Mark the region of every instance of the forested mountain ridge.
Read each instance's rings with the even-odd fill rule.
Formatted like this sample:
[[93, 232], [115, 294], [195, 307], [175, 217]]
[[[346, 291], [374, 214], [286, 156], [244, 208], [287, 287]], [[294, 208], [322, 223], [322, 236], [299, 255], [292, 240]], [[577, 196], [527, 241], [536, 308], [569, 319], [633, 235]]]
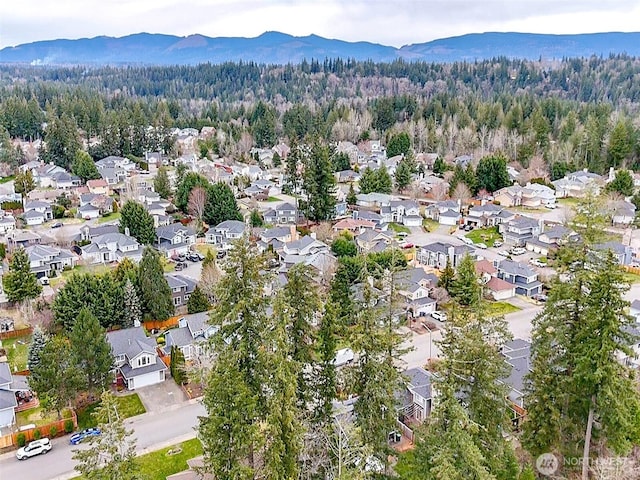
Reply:
[[197, 34], [181, 37], [171, 35], [140, 33], [117, 38], [104, 36], [72, 40], [64, 39], [34, 42], [0, 50], [0, 63], [27, 63], [41, 65], [83, 64], [88, 65], [142, 64], [149, 65], [190, 65], [208, 62], [216, 64], [232, 61], [241, 61], [271, 64], [301, 63], [304, 59], [347, 58], [363, 61], [388, 62], [399, 59], [430, 62], [476, 61], [502, 56], [509, 58], [536, 59], [558, 59], [572, 57], [606, 56], [616, 54], [640, 55], [640, 33], [626, 33], [616, 32], [570, 35], [559, 35], [501, 32], [470, 34], [403, 46], [399, 48], [368, 42], [349, 42], [312, 35], [298, 37], [278, 32], [266, 32], [256, 38], [228, 37], [209, 37]]

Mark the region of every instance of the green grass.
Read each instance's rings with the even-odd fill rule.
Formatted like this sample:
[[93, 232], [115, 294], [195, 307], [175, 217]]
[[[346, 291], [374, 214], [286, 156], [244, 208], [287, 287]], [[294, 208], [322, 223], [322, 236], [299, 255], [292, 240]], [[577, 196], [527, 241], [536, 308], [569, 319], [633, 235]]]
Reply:
[[411, 233], [410, 229], [406, 226], [395, 223], [389, 223], [389, 228], [397, 234], [402, 232], [407, 234]]
[[3, 340], [2, 344], [7, 353], [7, 358], [9, 366], [12, 372], [25, 370], [27, 368], [28, 352], [29, 343], [31, 342], [31, 335], [24, 335], [26, 336], [17, 337], [10, 339]]
[[624, 272], [623, 275], [624, 281], [629, 283], [632, 284], [636, 283], [640, 283], [640, 275], [635, 273], [629, 272]]
[[119, 212], [115, 212], [103, 217], [99, 217], [96, 221], [97, 224], [100, 224], [114, 221], [120, 219], [121, 213]]
[[[167, 476], [180, 472], [188, 468], [187, 461], [202, 454], [203, 450], [202, 445], [199, 439], [195, 438], [177, 445], [143, 455], [138, 458], [138, 463], [140, 467], [140, 472], [142, 480], [165, 480]], [[167, 455], [167, 451], [178, 448], [183, 449], [180, 453], [172, 455]]]
[[99, 264], [94, 265], [80, 265], [70, 270], [63, 270], [58, 276], [50, 278], [50, 285], [53, 287], [66, 280], [74, 274], [90, 273], [94, 275], [100, 275], [105, 273], [111, 270], [111, 267], [109, 265]]
[[423, 219], [422, 224], [423, 228], [428, 232], [433, 232], [434, 230], [438, 228], [439, 224], [437, 221], [430, 219], [425, 219], [427, 218]]
[[575, 206], [582, 200], [578, 198], [568, 197], [567, 198], [563, 198], [557, 199], [557, 202], [562, 205], [571, 206]]
[[487, 314], [491, 316], [498, 316], [505, 315], [516, 312], [522, 309], [518, 307], [506, 302], [490, 302], [487, 306]]
[[[117, 396], [116, 399], [118, 403], [118, 411], [121, 418], [124, 419], [139, 415], [145, 413], [146, 411], [137, 393], [124, 396]], [[81, 429], [98, 426], [92, 414], [99, 405], [99, 401], [87, 406], [77, 411], [78, 423], [78, 429]]]
[[492, 247], [495, 241], [502, 240], [502, 236], [498, 232], [498, 227], [488, 227], [490, 228], [478, 229], [474, 230], [465, 235], [466, 237], [470, 239], [475, 243], [485, 243], [488, 247]]
[[[35, 424], [36, 426], [40, 426], [48, 424], [58, 420], [56, 411], [46, 412], [39, 406], [38, 407], [16, 413], [16, 421], [18, 426], [22, 426], [31, 424]], [[62, 412], [63, 418], [70, 418], [72, 413], [68, 410]]]
[[10, 176], [0, 178], [0, 184], [8, 183], [9, 182], [13, 180], [14, 180], [15, 176], [12, 175]]
[[269, 196], [266, 201], [269, 202], [276, 202], [283, 201], [280, 198], [272, 196]]

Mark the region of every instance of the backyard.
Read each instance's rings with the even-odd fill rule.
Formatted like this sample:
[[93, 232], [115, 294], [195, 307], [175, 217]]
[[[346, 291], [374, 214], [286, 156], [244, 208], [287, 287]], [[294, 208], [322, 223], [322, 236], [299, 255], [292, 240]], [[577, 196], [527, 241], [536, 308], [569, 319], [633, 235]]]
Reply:
[[487, 314], [491, 316], [501, 316], [516, 312], [522, 309], [518, 307], [506, 302], [488, 302], [487, 307]]
[[24, 335], [26, 336], [14, 337], [16, 338], [2, 340], [2, 348], [6, 349], [8, 363], [11, 370], [13, 372], [26, 370], [27, 366], [28, 352], [29, 344], [31, 341], [31, 335]]
[[[20, 412], [16, 412], [16, 422], [19, 427], [25, 425], [34, 424], [37, 426], [43, 426], [58, 420], [57, 414], [56, 410], [51, 412], [43, 410], [41, 406]], [[71, 411], [67, 409], [62, 412], [62, 418], [71, 418]]]
[[[118, 412], [121, 418], [124, 419], [145, 413], [146, 411], [137, 393], [133, 393], [125, 396], [115, 396], [118, 403]], [[99, 405], [99, 401], [77, 410], [78, 424], [78, 428], [81, 429], [97, 426], [97, 423], [92, 415], [92, 414]]]
[[121, 215], [120, 212], [115, 212], [109, 214], [105, 216], [102, 216], [97, 219], [96, 223], [99, 224], [105, 223], [117, 220], [119, 220]]
[[472, 231], [465, 235], [468, 238], [472, 240], [475, 244], [482, 243], [486, 244], [488, 247], [492, 247], [495, 241], [502, 241], [502, 237], [500, 233], [498, 233], [498, 227], [489, 227], [491, 228], [477, 229]]

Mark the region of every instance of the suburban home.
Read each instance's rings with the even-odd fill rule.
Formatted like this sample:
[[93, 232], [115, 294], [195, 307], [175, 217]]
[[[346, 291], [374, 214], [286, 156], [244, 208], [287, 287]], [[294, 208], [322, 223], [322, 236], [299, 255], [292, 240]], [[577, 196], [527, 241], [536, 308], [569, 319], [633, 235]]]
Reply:
[[576, 197], [582, 197], [590, 192], [594, 195], [599, 195], [601, 188], [605, 182], [604, 177], [584, 169], [576, 172], [569, 173], [562, 178], [551, 182], [555, 188], [555, 194], [557, 198]]
[[362, 209], [352, 211], [352, 218], [374, 222], [376, 228], [380, 230], [387, 230], [388, 224], [383, 221], [383, 217], [378, 213], [370, 210]]
[[438, 279], [436, 275], [426, 273], [424, 269], [420, 268], [413, 268], [396, 273], [394, 276], [398, 294], [405, 298], [405, 305], [408, 312], [414, 317], [425, 316], [436, 310], [436, 301], [429, 297], [430, 290], [437, 286]]
[[4, 235], [16, 228], [16, 223], [15, 218], [11, 214], [4, 211], [0, 208], [0, 235]]
[[185, 226], [180, 223], [173, 223], [173, 224], [156, 228], [157, 248], [161, 252], [168, 258], [182, 254], [186, 254], [189, 250], [191, 245], [195, 244], [196, 238], [195, 232], [191, 227]]
[[328, 245], [316, 239], [314, 234], [313, 236], [306, 235], [299, 239], [284, 244], [280, 255], [282, 259], [290, 255], [307, 256], [322, 252], [328, 252], [330, 249]]
[[504, 242], [518, 246], [524, 246], [528, 240], [533, 238], [541, 233], [541, 222], [532, 218], [523, 216], [519, 216], [511, 220], [504, 222], [499, 225], [499, 232], [503, 235]]
[[11, 385], [13, 381], [11, 371], [7, 362], [0, 362], [0, 434], [9, 433], [12, 426], [16, 423], [15, 414], [15, 410], [18, 405], [16, 397], [16, 392], [11, 389]]
[[348, 231], [356, 235], [358, 235], [366, 231], [374, 229], [376, 224], [372, 221], [358, 218], [345, 218], [335, 223], [331, 229], [335, 232], [339, 232]]
[[130, 390], [160, 383], [165, 380], [167, 368], [157, 354], [155, 338], [147, 337], [142, 326], [108, 332], [106, 335], [112, 351], [116, 373], [116, 381], [122, 381], [125, 387]]
[[92, 204], [88, 202], [87, 204], [80, 206], [77, 211], [77, 217], [87, 220], [91, 220], [100, 217], [100, 209]]
[[505, 209], [498, 205], [491, 203], [487, 203], [483, 205], [475, 205], [469, 208], [467, 216], [466, 215], [464, 224], [469, 224], [475, 227], [490, 227], [495, 226], [501, 223], [503, 219], [499, 214]]
[[289, 227], [274, 227], [264, 230], [260, 235], [260, 240], [258, 243], [258, 247], [263, 251], [271, 246], [274, 251], [281, 249], [285, 242], [290, 242], [298, 238], [298, 234], [293, 225]]
[[389, 206], [382, 206], [380, 212], [385, 222], [395, 222], [409, 227], [414, 226], [422, 226], [422, 221], [423, 217], [420, 213], [420, 208], [417, 202], [410, 200], [391, 200]]
[[90, 241], [99, 236], [111, 233], [119, 233], [119, 229], [118, 225], [114, 224], [108, 224], [96, 226], [92, 226], [85, 224], [80, 227], [80, 232], [79, 241], [84, 241], [82, 242]]
[[281, 266], [278, 270], [279, 275], [283, 275], [286, 282], [286, 275], [291, 267], [297, 264], [302, 263], [310, 267], [311, 271], [310, 277], [319, 285], [326, 285], [337, 268], [338, 261], [336, 257], [328, 250], [319, 250], [306, 255], [301, 255], [291, 254], [281, 257]]
[[453, 268], [456, 268], [461, 262], [465, 255], [476, 256], [475, 250], [467, 245], [454, 245], [442, 242], [436, 242], [420, 247], [417, 255], [417, 259], [420, 264], [425, 265], [439, 269], [444, 269], [449, 261]]
[[495, 277], [491, 277], [484, 285], [484, 289], [486, 294], [492, 297], [495, 301], [499, 301], [506, 300], [515, 296], [516, 294], [516, 286], [513, 284], [499, 278]]
[[381, 193], [370, 193], [366, 194], [356, 194], [356, 205], [360, 207], [378, 208], [387, 207], [391, 205], [391, 201], [395, 198], [390, 195]]
[[30, 266], [31, 271], [35, 273], [37, 278], [46, 277], [52, 277], [66, 268], [69, 269], [75, 267], [78, 257], [70, 251], [51, 246], [39, 245], [34, 245], [26, 248], [25, 250], [29, 258]]
[[335, 173], [337, 183], [349, 183], [358, 181], [361, 178], [359, 173], [349, 169], [350, 170], [345, 170]]
[[428, 418], [432, 409], [435, 396], [432, 387], [432, 378], [433, 374], [421, 367], [416, 367], [404, 371], [402, 375], [405, 379], [405, 386], [396, 396], [400, 401], [399, 421], [406, 427], [410, 429], [411, 424], [420, 424]]
[[554, 190], [545, 185], [534, 183], [529, 183], [524, 187], [517, 184], [506, 187], [494, 192], [494, 200], [504, 207], [511, 207], [520, 206], [532, 208], [537, 208], [542, 206], [555, 204], [556, 200], [556, 195]]
[[425, 208], [425, 217], [437, 221], [441, 224], [446, 225], [455, 225], [459, 223], [461, 219], [460, 209], [461, 205], [460, 201], [448, 200], [440, 201]]
[[209, 312], [203, 312], [199, 313], [186, 315], [179, 319], [178, 328], [172, 329], [166, 332], [165, 337], [166, 344], [163, 350], [168, 356], [171, 351], [171, 347], [175, 346], [179, 348], [183, 354], [186, 361], [190, 361], [199, 357], [205, 353], [207, 348], [207, 339], [217, 331], [217, 327], [208, 324], [209, 316]]
[[509, 376], [502, 381], [510, 388], [508, 396], [513, 412], [512, 422], [517, 427], [526, 414], [524, 399], [525, 397], [525, 376], [531, 371], [531, 351], [530, 353], [531, 346], [530, 342], [517, 338], [503, 345], [501, 352], [510, 368]]
[[88, 188], [90, 193], [98, 195], [110, 195], [110, 189], [108, 183], [103, 179], [96, 179], [92, 180], [88, 180], [86, 184]]
[[355, 237], [355, 242], [360, 252], [367, 253], [384, 250], [392, 244], [393, 240], [393, 235], [387, 232], [374, 229], [366, 229], [361, 233]]
[[206, 243], [217, 245], [224, 250], [228, 250], [232, 247], [232, 243], [243, 236], [246, 229], [246, 225], [244, 222], [235, 220], [227, 220], [210, 229], [206, 232], [205, 237]]
[[70, 174], [66, 171], [51, 173], [51, 185], [54, 189], [59, 190], [69, 190], [73, 188], [77, 187], [81, 185], [81, 179], [75, 175]]
[[264, 221], [267, 223], [275, 225], [280, 224], [296, 224], [299, 216], [298, 208], [290, 203], [285, 202], [272, 209], [267, 210], [263, 215]]
[[143, 248], [136, 239], [125, 234], [121, 234], [117, 230], [114, 232], [102, 234], [92, 237], [90, 244], [80, 247], [82, 252], [82, 257], [86, 263], [95, 264], [118, 262], [125, 258], [128, 258], [137, 263], [141, 260], [143, 252]]
[[51, 204], [43, 201], [30, 201], [25, 203], [23, 217], [27, 225], [31, 226], [36, 225], [40, 225], [47, 221], [53, 220], [53, 214]]
[[633, 260], [633, 250], [630, 246], [624, 245], [617, 241], [611, 241], [600, 244], [592, 246], [594, 250], [602, 252], [611, 251], [616, 259], [619, 265], [631, 265]]
[[526, 265], [510, 260], [501, 260], [497, 265], [498, 272], [497, 277], [515, 286], [516, 294], [524, 295], [530, 297], [542, 292], [542, 284], [538, 279], [538, 274]]
[[166, 273], [165, 277], [172, 292], [172, 298], [174, 307], [178, 307], [185, 306], [194, 290], [197, 285], [197, 281], [187, 276], [174, 273]]
[[609, 206], [612, 211], [612, 224], [616, 226], [627, 226], [632, 224], [635, 219], [636, 213], [636, 208], [634, 204], [628, 201], [624, 200], [609, 202]]
[[37, 245], [44, 243], [43, 239], [38, 233], [33, 231], [25, 230], [14, 229], [7, 233], [6, 237], [8, 246], [10, 251], [16, 248], [20, 248], [21, 247], [26, 248], [32, 245]]
[[556, 225], [548, 228], [548, 230], [545, 226], [545, 230], [536, 237], [526, 240], [526, 245], [527, 250], [546, 256], [551, 252], [557, 250], [560, 246], [572, 241], [577, 241], [579, 237], [576, 233], [561, 225]]
[[630, 346], [629, 344], [630, 354], [621, 351], [617, 351], [616, 356], [619, 362], [631, 368], [636, 369], [640, 368], [640, 323], [635, 323], [635, 324], [624, 327], [625, 332], [631, 336], [632, 340]]

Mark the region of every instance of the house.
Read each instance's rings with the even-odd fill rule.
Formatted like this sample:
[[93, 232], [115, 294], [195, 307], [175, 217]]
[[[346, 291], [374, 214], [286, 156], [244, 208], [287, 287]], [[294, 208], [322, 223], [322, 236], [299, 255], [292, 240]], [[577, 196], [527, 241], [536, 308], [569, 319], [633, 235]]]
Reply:
[[0, 235], [4, 235], [11, 231], [15, 230], [16, 224], [15, 218], [11, 214], [0, 209]]
[[37, 245], [43, 243], [45, 243], [42, 238], [38, 233], [33, 231], [15, 229], [6, 234], [7, 242], [10, 251], [21, 247], [26, 248], [32, 245]]
[[265, 222], [273, 225], [284, 224], [296, 224], [298, 220], [298, 208], [290, 203], [285, 202], [272, 209], [266, 211], [263, 216]]
[[511, 207], [520, 206], [532, 208], [537, 208], [542, 206], [555, 204], [556, 200], [556, 194], [554, 190], [545, 185], [534, 183], [528, 183], [523, 187], [517, 184], [500, 189], [494, 193], [494, 201], [505, 207]]
[[425, 216], [430, 219], [437, 221], [441, 224], [446, 225], [455, 225], [460, 223], [461, 218], [460, 209], [461, 205], [460, 201], [446, 200], [447, 201], [442, 201], [429, 205], [425, 210]]
[[374, 229], [365, 229], [364, 231], [355, 237], [355, 242], [360, 252], [367, 253], [375, 251], [380, 251], [385, 249], [393, 243], [393, 236], [387, 232]]
[[502, 346], [501, 352], [505, 360], [509, 367], [509, 376], [502, 381], [510, 388], [508, 396], [513, 412], [513, 422], [517, 426], [524, 417], [526, 413], [524, 400], [525, 398], [525, 377], [531, 370], [531, 343], [518, 337]]
[[282, 259], [290, 255], [307, 256], [322, 252], [327, 252], [330, 250], [328, 245], [318, 240], [313, 236], [306, 235], [297, 240], [291, 241], [284, 244], [280, 255]]
[[422, 226], [422, 216], [420, 213], [420, 208], [416, 201], [409, 200], [391, 200], [388, 206], [382, 206], [380, 212], [385, 222], [393, 222], [401, 224], [408, 227], [415, 226]]
[[[135, 262], [139, 262], [142, 257], [143, 249], [136, 239], [125, 234], [120, 233], [117, 231], [96, 235], [91, 238], [91, 243], [81, 247], [82, 257], [86, 263], [94, 264], [118, 262], [125, 258], [128, 258]], [[114, 229], [111, 226], [109, 230]]]
[[592, 246], [594, 250], [601, 252], [611, 251], [613, 254], [619, 265], [631, 265], [633, 260], [633, 251], [631, 247], [623, 244], [617, 241], [611, 241], [600, 244]]
[[174, 307], [180, 307], [186, 305], [197, 284], [195, 280], [187, 276], [173, 273], [166, 273], [165, 277], [172, 292], [172, 298]]
[[361, 178], [359, 173], [349, 169], [350, 170], [345, 170], [335, 173], [337, 183], [349, 183], [358, 181]]
[[114, 224], [109, 224], [96, 226], [92, 226], [85, 224], [80, 227], [80, 234], [79, 241], [85, 242], [90, 241], [99, 236], [111, 233], [119, 233], [119, 229], [118, 225]]
[[157, 354], [155, 339], [146, 336], [142, 326], [107, 332], [107, 340], [111, 347], [111, 351], [114, 358], [114, 364], [117, 375], [123, 382], [126, 388], [130, 390], [164, 382], [167, 368]]
[[286, 242], [290, 242], [298, 238], [298, 234], [293, 225], [289, 227], [274, 227], [264, 230], [260, 235], [260, 240], [258, 243], [258, 247], [263, 251], [271, 246], [274, 251], [280, 249]]
[[370, 193], [366, 194], [356, 194], [356, 205], [362, 207], [366, 207], [381, 208], [386, 206], [390, 206], [391, 202], [393, 198], [391, 195], [379, 193]]
[[560, 246], [572, 241], [577, 241], [579, 237], [576, 233], [561, 225], [556, 225], [548, 228], [548, 230], [545, 226], [545, 230], [537, 236], [530, 239], [527, 239], [525, 245], [528, 250], [546, 256], [551, 252], [557, 250]]
[[29, 259], [31, 271], [35, 273], [37, 278], [46, 277], [52, 277], [65, 269], [72, 269], [77, 263], [78, 257], [70, 251], [54, 247], [42, 245], [33, 245], [25, 249]]
[[388, 225], [384, 221], [382, 215], [376, 212], [370, 210], [362, 209], [352, 211], [352, 218], [374, 222], [374, 227], [380, 230], [387, 230]]
[[464, 224], [469, 224], [475, 227], [489, 227], [498, 225], [502, 222], [503, 218], [500, 214], [504, 209], [503, 207], [490, 203], [482, 205], [475, 205], [469, 208], [467, 216], [466, 215]]
[[292, 266], [301, 263], [310, 267], [311, 272], [310, 276], [318, 285], [326, 285], [336, 270], [338, 262], [337, 258], [328, 250], [316, 250], [312, 253], [306, 255], [294, 254], [288, 254], [281, 258], [282, 265], [278, 270], [279, 275], [283, 275], [286, 284], [286, 274]]
[[57, 190], [69, 190], [73, 188], [77, 187], [81, 185], [81, 180], [78, 176], [70, 174], [66, 170], [61, 172], [56, 172], [51, 175], [51, 186]]
[[420, 264], [425, 265], [439, 269], [444, 269], [448, 261], [455, 268], [459, 265], [465, 255], [469, 255], [475, 258], [475, 250], [467, 245], [457, 245], [441, 242], [436, 242], [420, 247], [417, 255], [417, 259]]
[[480, 278], [483, 283], [487, 282], [493, 277], [497, 276], [497, 270], [493, 264], [486, 259], [482, 259], [475, 263], [475, 269], [477, 274]]
[[345, 218], [335, 223], [332, 228], [334, 232], [348, 231], [358, 235], [368, 230], [373, 230], [376, 224], [372, 221], [356, 218]]
[[426, 273], [423, 268], [412, 268], [397, 273], [393, 276], [397, 286], [398, 294], [405, 298], [405, 305], [407, 310], [414, 317], [425, 316], [436, 310], [436, 301], [429, 297], [430, 290], [436, 287], [438, 282], [437, 276], [431, 273]]
[[180, 223], [173, 223], [173, 224], [156, 228], [157, 248], [161, 252], [168, 258], [181, 254], [186, 254], [189, 250], [191, 245], [195, 243], [196, 239], [195, 233], [191, 227], [184, 226]]
[[531, 297], [542, 292], [542, 284], [538, 279], [538, 274], [526, 265], [510, 260], [502, 260], [497, 264], [498, 278], [514, 285], [517, 294], [523, 295]]
[[429, 416], [433, 407], [434, 397], [434, 392], [432, 386], [432, 378], [433, 374], [421, 367], [416, 367], [404, 371], [402, 375], [406, 382], [404, 388], [395, 396], [399, 399], [400, 409], [400, 422], [406, 426], [415, 423], [423, 423]]
[[9, 432], [10, 428], [16, 423], [15, 414], [15, 410], [18, 404], [15, 391], [11, 390], [11, 385], [13, 381], [11, 371], [7, 362], [0, 362], [0, 433], [3, 433], [5, 429]]
[[515, 296], [516, 294], [516, 286], [513, 284], [499, 278], [495, 277], [491, 277], [484, 285], [485, 292], [489, 295], [496, 301], [501, 301], [506, 300]]
[[205, 234], [206, 243], [218, 245], [224, 250], [228, 250], [232, 247], [232, 243], [243, 236], [246, 229], [246, 225], [244, 222], [235, 220], [227, 220], [210, 229]]
[[527, 240], [531, 239], [540, 234], [541, 230], [541, 224], [538, 220], [524, 216], [519, 216], [510, 221], [504, 222], [499, 225], [499, 232], [503, 235], [504, 242], [518, 246], [524, 246]]
[[576, 197], [583, 197], [589, 192], [596, 196], [599, 195], [601, 188], [604, 184], [604, 178], [597, 174], [590, 172], [586, 169], [574, 172], [566, 175], [561, 179], [551, 182], [555, 188], [555, 194], [557, 198]]
[[108, 183], [103, 179], [94, 179], [92, 180], [88, 180], [86, 184], [88, 189], [90, 193], [97, 195], [110, 195], [110, 189]]
[[202, 312], [200, 313], [186, 315], [179, 319], [178, 328], [169, 330], [165, 335], [165, 339], [166, 343], [164, 349], [165, 354], [169, 355], [172, 346], [178, 347], [184, 355], [185, 360], [189, 361], [201, 356], [206, 350], [207, 344], [207, 339], [217, 331], [217, 327], [208, 324], [209, 316], [209, 312]]
[[612, 213], [612, 224], [615, 226], [627, 226], [632, 224], [635, 219], [636, 213], [636, 208], [634, 204], [628, 201], [624, 200], [620, 200], [618, 201], [614, 201], [609, 203]]
[[25, 203], [23, 217], [27, 225], [33, 226], [34, 225], [40, 225], [45, 222], [53, 219], [53, 214], [51, 204], [43, 201], [30, 201]]

